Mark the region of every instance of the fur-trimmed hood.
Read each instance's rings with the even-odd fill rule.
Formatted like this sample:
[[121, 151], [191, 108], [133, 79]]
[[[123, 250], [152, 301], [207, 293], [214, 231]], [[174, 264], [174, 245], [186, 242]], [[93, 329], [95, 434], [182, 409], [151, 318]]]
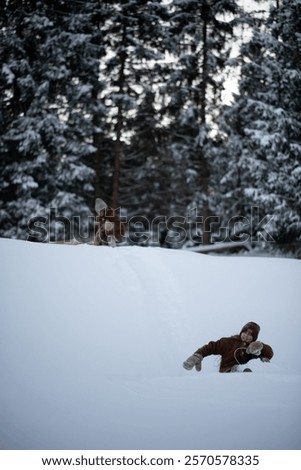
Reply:
[[256, 341], [258, 337], [260, 331], [260, 327], [257, 323], [253, 322], [249, 322], [243, 326], [240, 332], [240, 334], [245, 331], [249, 329], [252, 331], [253, 341]]

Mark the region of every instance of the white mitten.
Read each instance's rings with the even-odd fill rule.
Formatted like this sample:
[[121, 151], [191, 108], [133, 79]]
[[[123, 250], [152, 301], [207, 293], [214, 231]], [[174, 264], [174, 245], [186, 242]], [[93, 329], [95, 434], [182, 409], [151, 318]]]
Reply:
[[190, 370], [194, 367], [195, 367], [197, 371], [201, 371], [202, 366], [201, 363], [203, 359], [203, 357], [201, 354], [195, 353], [195, 354], [191, 356], [185, 361], [184, 360], [183, 366], [186, 370]]
[[246, 350], [247, 354], [251, 354], [256, 356], [260, 356], [263, 346], [263, 344], [259, 341], [255, 341], [251, 343], [250, 343]]

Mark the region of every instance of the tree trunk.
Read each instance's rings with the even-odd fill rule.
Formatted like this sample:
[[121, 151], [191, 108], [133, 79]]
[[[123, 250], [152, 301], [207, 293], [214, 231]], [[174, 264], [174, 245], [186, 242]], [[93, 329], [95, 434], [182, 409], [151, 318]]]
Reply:
[[[101, 163], [101, 150], [103, 138], [99, 132], [93, 132], [93, 145], [96, 149], [96, 150], [93, 156], [93, 167], [95, 172], [94, 185], [94, 202], [98, 198], [104, 198], [103, 189], [103, 180], [104, 176], [101, 169], [102, 168]], [[96, 112], [92, 118], [93, 124], [96, 129], [101, 128], [100, 119]], [[92, 93], [93, 101], [97, 102], [98, 96], [98, 92], [96, 87], [94, 87]]]
[[118, 107], [118, 111], [116, 129], [116, 138], [114, 152], [114, 163], [113, 182], [113, 186], [111, 202], [111, 207], [116, 209], [118, 206], [120, 183], [121, 158], [122, 150], [122, 144], [121, 139], [123, 123], [122, 114], [122, 107], [120, 104]]
[[[121, 141], [123, 126], [123, 107], [121, 99], [118, 103], [117, 119], [116, 128], [116, 137], [114, 153], [114, 163], [113, 182], [113, 186], [111, 202], [111, 207], [116, 209], [118, 206], [120, 187], [121, 158], [122, 156], [122, 141]], [[126, 51], [123, 49], [120, 53], [120, 68], [118, 80], [119, 90], [119, 94], [122, 95], [124, 91], [125, 77], [124, 73], [127, 56]], [[124, 25], [122, 41], [122, 46], [126, 41], [126, 26]]]
[[[202, 65], [202, 79], [200, 95], [200, 102], [201, 110], [200, 108], [201, 126], [205, 127], [206, 123], [207, 101], [208, 70], [207, 68], [208, 54], [207, 32], [208, 26], [208, 12], [210, 7], [206, 3], [202, 5], [201, 15], [203, 24], [202, 35], [203, 50]], [[206, 160], [203, 149], [200, 150], [201, 178], [202, 188], [206, 198], [203, 204], [202, 212], [203, 220], [203, 244], [209, 244], [211, 240], [209, 216], [209, 203], [208, 199], [209, 197], [209, 172], [207, 160]]]

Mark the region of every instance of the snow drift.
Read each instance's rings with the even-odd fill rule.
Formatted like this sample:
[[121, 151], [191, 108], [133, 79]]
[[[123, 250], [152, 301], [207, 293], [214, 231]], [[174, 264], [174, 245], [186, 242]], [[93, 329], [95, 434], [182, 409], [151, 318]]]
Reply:
[[[1, 262], [0, 399], [0, 448], [5, 449], [281, 449], [301, 449], [300, 399], [301, 381], [300, 346], [301, 316], [300, 261], [284, 259], [208, 256], [182, 251], [135, 247], [110, 248], [106, 247], [51, 245], [0, 239]], [[184, 371], [181, 362], [199, 347], [210, 340], [237, 333], [246, 321], [256, 321], [261, 327], [259, 338], [273, 347], [275, 355], [270, 365], [257, 360], [250, 363], [253, 373], [219, 374], [217, 356], [204, 359], [202, 373]]]

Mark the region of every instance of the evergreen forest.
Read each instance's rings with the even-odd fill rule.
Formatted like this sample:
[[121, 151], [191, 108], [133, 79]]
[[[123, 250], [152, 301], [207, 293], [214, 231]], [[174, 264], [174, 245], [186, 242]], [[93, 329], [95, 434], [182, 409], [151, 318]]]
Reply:
[[127, 225], [127, 243], [179, 248], [228, 242], [246, 242], [254, 252], [301, 257], [301, 0], [2, 0], [0, 20], [0, 236], [33, 241], [53, 241], [68, 238], [92, 239], [95, 228], [95, 199], [100, 198], [116, 210]]

